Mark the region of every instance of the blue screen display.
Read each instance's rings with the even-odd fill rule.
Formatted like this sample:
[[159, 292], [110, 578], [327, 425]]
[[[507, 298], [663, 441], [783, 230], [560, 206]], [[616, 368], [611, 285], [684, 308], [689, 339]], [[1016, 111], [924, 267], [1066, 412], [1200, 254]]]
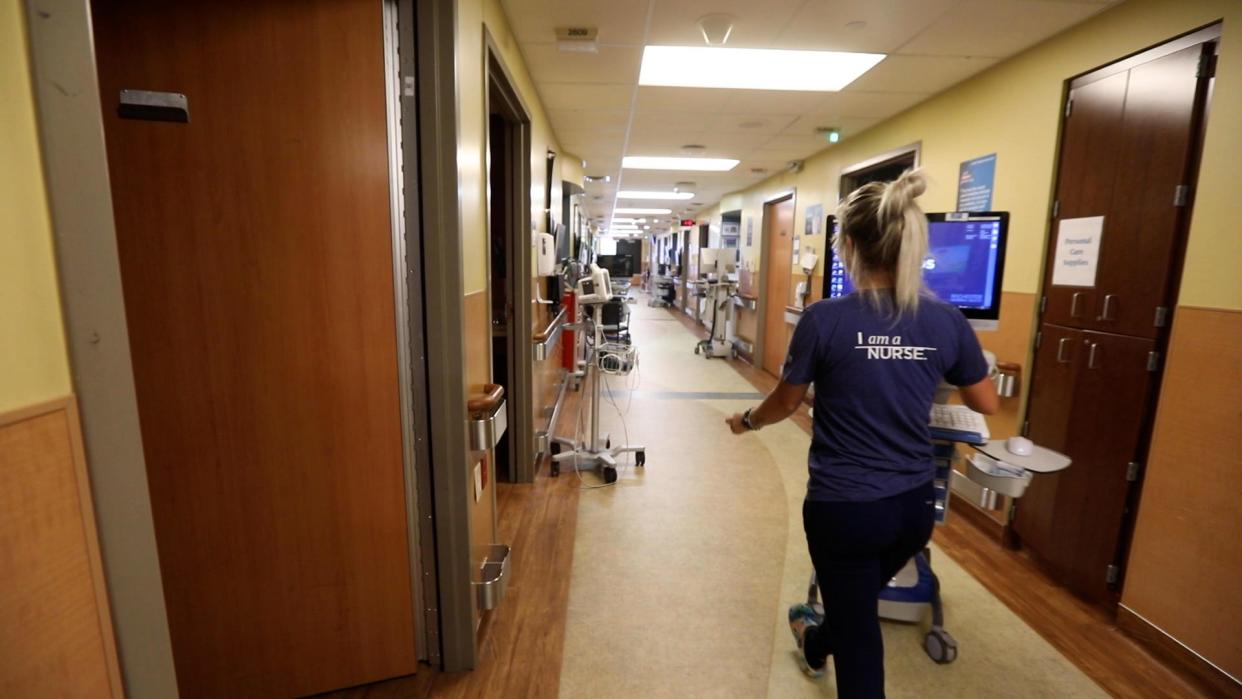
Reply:
[[[929, 290], [942, 300], [963, 309], [989, 309], [997, 294], [996, 283], [999, 241], [1002, 233], [1000, 220], [955, 220], [929, 222], [929, 248], [924, 263], [924, 281]], [[854, 288], [840, 260], [834, 254], [828, 282], [830, 297], [837, 297], [850, 293]]]

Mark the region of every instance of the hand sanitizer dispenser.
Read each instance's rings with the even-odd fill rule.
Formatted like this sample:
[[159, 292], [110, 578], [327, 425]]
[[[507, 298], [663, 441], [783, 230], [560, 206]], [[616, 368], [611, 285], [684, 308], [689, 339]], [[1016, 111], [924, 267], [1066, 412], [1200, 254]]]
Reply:
[[534, 232], [533, 237], [533, 251], [532, 256], [535, 269], [535, 276], [542, 277], [554, 276], [556, 272], [556, 248], [554, 235], [543, 232]]

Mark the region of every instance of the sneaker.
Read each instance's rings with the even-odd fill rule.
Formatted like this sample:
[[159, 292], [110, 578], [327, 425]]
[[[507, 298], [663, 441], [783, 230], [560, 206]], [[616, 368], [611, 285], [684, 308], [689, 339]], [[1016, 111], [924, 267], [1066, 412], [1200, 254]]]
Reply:
[[798, 604], [790, 607], [788, 614], [789, 624], [799, 650], [797, 659], [801, 668], [805, 674], [812, 678], [819, 678], [825, 674], [826, 664], [818, 668], [812, 667], [806, 657], [804, 645], [804, 638], [808, 628], [820, 626], [821, 620], [811, 607], [806, 604]]

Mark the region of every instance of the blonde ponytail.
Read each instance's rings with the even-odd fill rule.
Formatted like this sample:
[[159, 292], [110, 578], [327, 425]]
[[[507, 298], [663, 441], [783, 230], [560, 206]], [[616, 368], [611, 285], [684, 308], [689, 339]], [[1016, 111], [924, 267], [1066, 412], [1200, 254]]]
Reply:
[[[897, 317], [916, 313], [923, 292], [922, 268], [927, 249], [927, 227], [925, 214], [914, 200], [926, 191], [927, 180], [920, 170], [909, 170], [891, 183], [869, 183], [851, 193], [838, 208], [839, 231], [833, 242], [834, 249], [845, 264], [848, 273], [862, 292], [878, 309], [889, 310], [894, 304]], [[891, 276], [893, 291], [891, 297], [874, 286], [871, 279], [878, 274]]]
[[928, 247], [926, 215], [914, 200], [926, 191], [926, 179], [920, 170], [910, 170], [886, 187], [879, 204], [878, 220], [885, 243], [897, 247], [897, 255], [892, 273], [896, 305], [899, 315], [917, 312], [919, 300], [923, 292], [922, 270]]

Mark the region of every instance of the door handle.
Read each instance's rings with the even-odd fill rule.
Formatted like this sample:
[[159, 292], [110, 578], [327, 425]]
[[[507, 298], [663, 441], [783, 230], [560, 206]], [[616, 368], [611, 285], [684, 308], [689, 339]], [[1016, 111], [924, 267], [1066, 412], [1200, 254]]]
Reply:
[[1075, 292], [1072, 296], [1070, 314], [1071, 317], [1080, 317], [1079, 304], [1083, 292]]
[[1096, 361], [1098, 343], [1091, 342], [1089, 350], [1087, 365], [1089, 369], [1094, 369], [1098, 368]]
[[1103, 306], [1099, 320], [1109, 321], [1114, 320], [1112, 313], [1112, 305], [1113, 299], [1117, 296], [1114, 294], [1108, 294], [1104, 296]]
[[1070, 359], [1066, 353], [1067, 348], [1071, 342], [1071, 338], [1061, 338], [1058, 343], [1057, 358], [1058, 363], [1069, 363]]

